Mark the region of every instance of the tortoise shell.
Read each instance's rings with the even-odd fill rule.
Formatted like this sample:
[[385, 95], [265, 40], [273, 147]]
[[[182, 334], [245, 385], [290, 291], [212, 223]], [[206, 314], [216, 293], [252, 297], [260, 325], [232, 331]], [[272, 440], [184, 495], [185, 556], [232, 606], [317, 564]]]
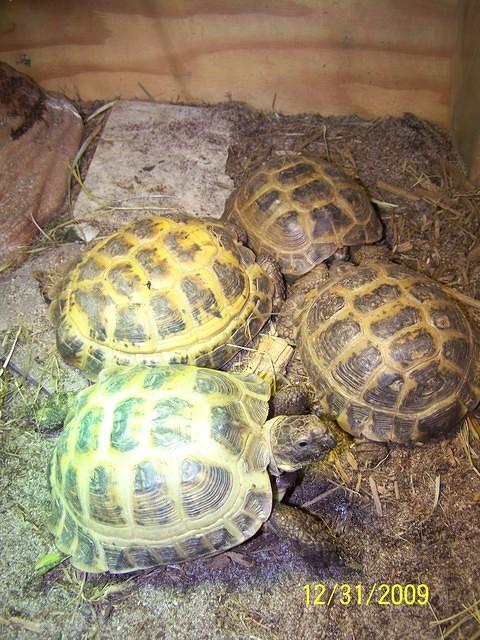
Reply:
[[340, 168], [324, 160], [314, 160], [305, 156], [288, 155], [270, 158], [231, 194], [225, 206], [224, 219], [239, 223], [247, 233], [249, 245], [257, 255], [267, 253], [276, 258], [284, 275], [291, 277], [299, 276], [309, 271], [317, 264], [326, 260], [340, 248], [376, 242], [382, 237], [382, 226], [364, 189]]
[[254, 374], [234, 374], [186, 365], [171, 365], [156, 368], [138, 367], [103, 371], [97, 382], [78, 394], [65, 421], [65, 429], [57, 442], [49, 468], [52, 508], [49, 524], [60, 550], [70, 555], [74, 566], [84, 571], [121, 573], [166, 563], [175, 563], [216, 554], [235, 546], [253, 535], [270, 515], [272, 504], [271, 484], [266, 468], [270, 460], [268, 444], [261, 431], [268, 414], [269, 385]]
[[394, 263], [372, 263], [351, 270], [327, 283], [315, 296], [300, 325], [298, 338], [299, 354], [319, 395], [319, 400], [325, 412], [334, 417], [342, 428], [355, 436], [365, 436], [373, 440], [403, 442], [432, 440], [454, 431], [469, 409], [477, 405], [480, 398], [479, 342], [477, 333], [458, 304], [434, 280]]
[[111, 366], [139, 364], [150, 366], [171, 363], [187, 363], [217, 368], [222, 366], [258, 333], [271, 314], [273, 284], [255, 260], [253, 253], [229, 235], [222, 223], [212, 220], [184, 217], [172, 218], [157, 216], [132, 223], [98, 243], [84, 254], [80, 261], [57, 286], [51, 309], [51, 317], [55, 325], [58, 350], [67, 361], [83, 370], [90, 379], [95, 379], [101, 369]]

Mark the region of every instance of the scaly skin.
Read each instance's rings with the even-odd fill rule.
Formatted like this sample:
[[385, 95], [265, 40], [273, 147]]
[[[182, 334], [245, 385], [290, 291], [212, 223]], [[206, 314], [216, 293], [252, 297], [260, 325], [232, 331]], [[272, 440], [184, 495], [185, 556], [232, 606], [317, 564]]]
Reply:
[[69, 390], [68, 392], [58, 392], [50, 395], [42, 399], [34, 409], [34, 416], [36, 425], [40, 432], [45, 433], [49, 433], [60, 429], [67, 414], [69, 408], [69, 404], [78, 392]]
[[276, 393], [272, 400], [273, 409], [275, 415], [301, 415], [309, 413], [314, 396], [313, 389], [306, 383], [299, 382], [294, 384], [286, 384]]
[[264, 272], [268, 275], [274, 286], [274, 291], [272, 299], [272, 313], [278, 313], [284, 304], [286, 293], [285, 282], [278, 264], [275, 259], [267, 254], [262, 254], [257, 257], [257, 263], [263, 268]]
[[328, 418], [309, 414], [302, 415], [278, 416], [266, 422], [264, 428], [270, 446], [271, 458], [269, 468], [274, 475], [287, 471], [295, 471], [314, 461], [324, 457], [335, 447], [336, 441], [331, 432], [332, 421]]
[[[273, 283], [274, 287], [274, 291], [272, 299], [272, 313], [278, 313], [284, 302], [286, 295], [285, 282], [278, 263], [275, 258], [265, 253], [256, 256], [256, 261], [263, 269]], [[226, 229], [230, 234], [234, 238], [245, 247], [247, 247], [248, 239], [246, 231], [240, 224], [230, 220], [224, 220], [223, 222]]]
[[329, 272], [326, 265], [323, 263], [318, 265], [307, 274], [299, 279], [291, 286], [286, 300], [278, 316], [277, 331], [278, 335], [295, 344], [296, 331], [301, 319], [302, 313], [308, 305], [308, 300], [310, 296], [314, 296], [316, 291], [328, 281], [329, 277]]
[[334, 539], [327, 531], [319, 519], [311, 514], [296, 507], [279, 503], [274, 506], [270, 518], [265, 526], [279, 537], [286, 537], [295, 543], [302, 555], [314, 556], [316, 564], [327, 567], [344, 565], [344, 561]]
[[[312, 461], [321, 459], [336, 446], [336, 440], [331, 434], [331, 419], [309, 415], [299, 416], [280, 416], [267, 422], [265, 426], [269, 433], [271, 453], [270, 471], [276, 475], [298, 469]], [[295, 543], [301, 554], [314, 560], [318, 566], [341, 566], [343, 562], [332, 536], [328, 534], [321, 522], [313, 515], [295, 507], [277, 503], [273, 508], [271, 515], [265, 526], [279, 537], [287, 537]]]

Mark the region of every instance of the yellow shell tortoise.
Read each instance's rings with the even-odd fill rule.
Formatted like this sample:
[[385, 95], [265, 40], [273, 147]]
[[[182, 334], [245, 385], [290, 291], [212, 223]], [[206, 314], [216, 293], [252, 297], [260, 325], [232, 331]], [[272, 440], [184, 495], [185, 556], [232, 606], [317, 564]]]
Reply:
[[171, 363], [187, 363], [220, 368], [257, 334], [271, 314], [275, 286], [280, 287], [280, 281], [272, 263], [265, 259], [256, 261], [253, 252], [244, 246], [221, 222], [184, 216], [173, 218], [158, 216], [148, 218], [129, 224], [86, 251], [82, 258], [55, 287], [50, 313], [55, 325], [58, 351], [67, 361], [83, 370], [90, 379], [95, 379], [101, 369], [109, 366], [142, 364], [150, 366]]
[[268, 520], [273, 531], [294, 538], [303, 550], [319, 555], [327, 562], [338, 563], [339, 557], [332, 539], [314, 516], [294, 507], [273, 504], [271, 484], [267, 468], [275, 475], [298, 468], [328, 453], [335, 443], [329, 432], [329, 422], [314, 416], [279, 416], [267, 421], [270, 384], [254, 374], [237, 374], [185, 365], [171, 365], [152, 368], [138, 366], [101, 372], [98, 381], [76, 395], [51, 460], [49, 474], [53, 508], [48, 522], [60, 550], [69, 555], [74, 566], [85, 571], [122, 573], [157, 565], [187, 561], [220, 553], [248, 539]]

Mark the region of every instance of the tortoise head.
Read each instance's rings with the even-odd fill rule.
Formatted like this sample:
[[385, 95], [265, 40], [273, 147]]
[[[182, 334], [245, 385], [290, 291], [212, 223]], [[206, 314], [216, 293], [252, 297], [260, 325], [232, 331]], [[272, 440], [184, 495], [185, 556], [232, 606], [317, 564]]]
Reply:
[[283, 472], [296, 470], [327, 455], [337, 444], [332, 432], [335, 423], [330, 418], [324, 417], [320, 418], [314, 415], [297, 415], [295, 416], [279, 416], [267, 421], [265, 426], [268, 430], [271, 458], [269, 468], [273, 475], [279, 475]]

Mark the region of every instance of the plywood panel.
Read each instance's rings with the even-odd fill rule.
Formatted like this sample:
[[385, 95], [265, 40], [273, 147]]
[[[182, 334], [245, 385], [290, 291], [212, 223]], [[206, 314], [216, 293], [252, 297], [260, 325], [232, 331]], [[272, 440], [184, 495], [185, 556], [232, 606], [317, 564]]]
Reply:
[[23, 0], [19, 2], [2, 3], [0, 29], [0, 58], [22, 70], [21, 61], [32, 62], [28, 72], [45, 87], [87, 99], [120, 97], [127, 98], [146, 98], [142, 86], [154, 99], [192, 102], [240, 100], [265, 110], [274, 106], [282, 112], [314, 111], [324, 114], [346, 114], [355, 112], [367, 116], [402, 113], [407, 110], [444, 124], [450, 122], [452, 62], [458, 30], [460, 0], [160, 0], [87, 0], [71, 2]]
[[479, 36], [480, 28], [480, 3], [476, 0], [467, 0], [463, 19], [456, 67], [458, 80], [455, 86], [452, 124], [461, 153], [469, 169], [470, 176], [475, 182], [480, 182], [480, 40]]

